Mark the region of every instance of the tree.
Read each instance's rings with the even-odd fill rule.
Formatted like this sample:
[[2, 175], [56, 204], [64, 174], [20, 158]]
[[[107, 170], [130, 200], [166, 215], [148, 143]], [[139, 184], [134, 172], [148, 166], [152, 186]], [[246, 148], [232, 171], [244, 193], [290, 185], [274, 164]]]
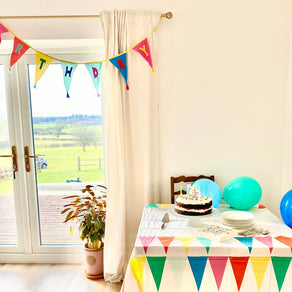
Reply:
[[73, 133], [74, 136], [76, 137], [77, 143], [83, 147], [83, 151], [86, 152], [86, 146], [95, 145], [96, 143], [96, 134], [94, 131], [87, 129], [89, 128], [85, 125], [82, 125], [77, 127]]
[[61, 135], [63, 130], [66, 126], [62, 120], [56, 120], [55, 125], [53, 129], [54, 135], [55, 135], [58, 140], [60, 136]]

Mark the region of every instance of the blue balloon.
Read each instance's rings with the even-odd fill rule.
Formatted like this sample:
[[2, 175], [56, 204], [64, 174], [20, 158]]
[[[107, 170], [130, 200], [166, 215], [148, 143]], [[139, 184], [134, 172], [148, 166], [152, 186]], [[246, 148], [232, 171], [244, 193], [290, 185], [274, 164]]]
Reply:
[[247, 210], [251, 208], [257, 204], [261, 200], [262, 192], [260, 184], [254, 179], [250, 177], [239, 177], [234, 179], [228, 183], [223, 192], [223, 197], [224, 201], [232, 207], [241, 210]]
[[196, 186], [196, 188], [200, 187], [200, 193], [203, 195], [210, 197], [212, 197], [213, 207], [217, 208], [216, 207], [220, 204], [222, 198], [222, 194], [220, 189], [218, 185], [216, 183], [209, 179], [200, 179], [191, 184], [193, 185], [191, 186]]
[[280, 210], [281, 216], [286, 225], [292, 228], [292, 190], [291, 190], [287, 192], [282, 199], [280, 205]]

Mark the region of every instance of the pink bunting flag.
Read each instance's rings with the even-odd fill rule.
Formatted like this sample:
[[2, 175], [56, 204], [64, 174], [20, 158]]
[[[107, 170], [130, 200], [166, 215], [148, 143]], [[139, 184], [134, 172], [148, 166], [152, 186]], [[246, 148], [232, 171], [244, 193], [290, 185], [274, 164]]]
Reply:
[[12, 67], [30, 47], [25, 43], [21, 40], [16, 37], [14, 37], [14, 45], [10, 60], [10, 67]]
[[270, 236], [267, 236], [263, 237], [255, 237], [256, 239], [257, 240], [264, 244], [268, 247], [269, 247], [270, 253], [272, 253], [273, 247], [272, 237]]
[[148, 40], [146, 37], [144, 40], [143, 40], [132, 49], [134, 50], [140, 54], [148, 63], [152, 69], [153, 73], [155, 71], [153, 67], [151, 54], [149, 45]]
[[2, 41], [1, 37], [2, 33], [10, 32], [5, 28], [7, 27], [4, 27], [0, 22], [0, 45], [1, 43], [1, 39]]
[[146, 255], [148, 247], [150, 245], [154, 238], [154, 236], [139, 236], [140, 240], [143, 245], [144, 250]]
[[226, 255], [226, 257], [220, 256], [213, 256], [208, 258], [215, 278], [218, 290], [220, 290], [220, 288], [222, 281], [223, 276], [228, 258]]

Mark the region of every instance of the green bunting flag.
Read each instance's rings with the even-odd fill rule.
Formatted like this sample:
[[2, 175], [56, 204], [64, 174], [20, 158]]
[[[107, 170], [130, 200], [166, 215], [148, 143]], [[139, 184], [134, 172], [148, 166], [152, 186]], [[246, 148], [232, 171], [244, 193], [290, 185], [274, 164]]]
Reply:
[[276, 257], [272, 256], [271, 258], [278, 286], [279, 291], [281, 291], [282, 286], [289, 266], [290, 265], [291, 257]]
[[201, 237], [197, 237], [198, 240], [205, 246], [207, 253], [208, 254], [210, 247], [212, 241], [209, 239]]
[[74, 72], [77, 66], [77, 64], [70, 63], [60, 62], [61, 66], [62, 66], [63, 74], [64, 83], [67, 94], [67, 98], [70, 98], [69, 94], [69, 90], [71, 83], [73, 75]]
[[86, 64], [86, 67], [90, 75], [96, 90], [98, 96], [100, 96], [99, 92], [100, 74], [101, 69], [102, 65], [102, 63], [100, 62], [96, 63], [94, 63]]
[[165, 256], [163, 257], [147, 257], [147, 260], [151, 271], [158, 291], [160, 286], [165, 263], [166, 258]]
[[145, 207], [148, 208], [157, 208], [159, 207], [155, 204], [151, 203], [152, 204], [149, 204]]

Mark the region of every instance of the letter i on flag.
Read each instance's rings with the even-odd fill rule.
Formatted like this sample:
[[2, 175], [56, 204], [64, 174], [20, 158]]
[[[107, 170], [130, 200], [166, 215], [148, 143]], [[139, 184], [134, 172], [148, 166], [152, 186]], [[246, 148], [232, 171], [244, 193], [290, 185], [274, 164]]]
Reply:
[[25, 43], [21, 40], [16, 37], [14, 37], [14, 45], [10, 60], [10, 67], [12, 67], [21, 57], [30, 47]]
[[125, 80], [126, 84], [126, 89], [129, 90], [129, 88], [127, 80], [127, 53], [125, 53], [111, 59], [110, 60], [110, 61], [119, 71], [122, 75]]
[[35, 79], [35, 83], [34, 87], [36, 88], [36, 84], [42, 76], [46, 70], [49, 66], [53, 59], [53, 58], [50, 57], [46, 55], [41, 53], [41, 52], [36, 51], [36, 64]]
[[63, 73], [64, 83], [67, 94], [67, 98], [70, 98], [69, 94], [69, 90], [71, 83], [73, 75], [74, 72], [77, 66], [77, 64], [72, 63], [60, 62], [62, 67]]
[[100, 95], [99, 92], [100, 74], [101, 69], [102, 65], [102, 64], [100, 61], [99, 63], [95, 63], [85, 64], [88, 71], [90, 75], [99, 98]]
[[4, 27], [0, 22], [0, 45], [1, 43], [1, 37], [2, 33], [5, 33], [9, 31], [5, 28], [7, 27]]
[[143, 40], [132, 49], [134, 50], [140, 54], [148, 63], [152, 69], [152, 73], [153, 72], [155, 71], [153, 67], [151, 54], [149, 45], [148, 40], [146, 37], [144, 40]]

